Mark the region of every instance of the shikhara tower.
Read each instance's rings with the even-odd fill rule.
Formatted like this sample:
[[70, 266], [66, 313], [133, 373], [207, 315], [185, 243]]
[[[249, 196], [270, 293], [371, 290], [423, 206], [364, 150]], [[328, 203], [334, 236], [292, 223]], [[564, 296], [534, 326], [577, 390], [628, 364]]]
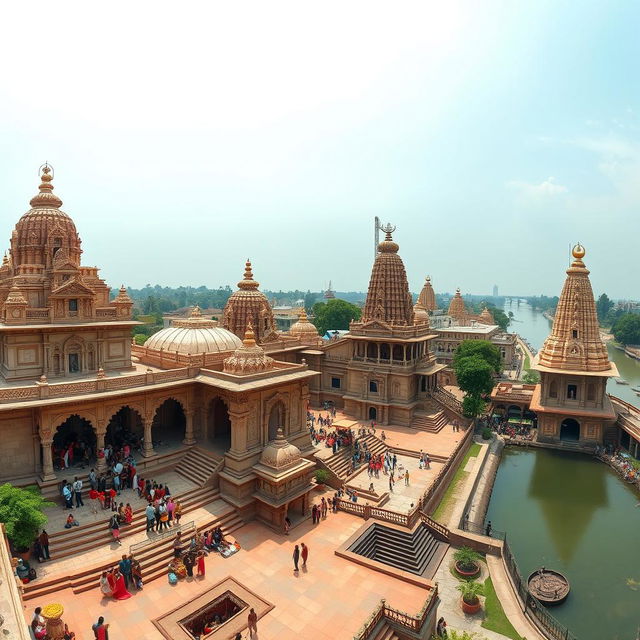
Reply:
[[617, 366], [609, 361], [607, 350], [600, 336], [595, 302], [589, 278], [589, 273], [583, 261], [585, 250], [579, 243], [573, 250], [573, 261], [567, 272], [567, 276], [558, 304], [551, 333], [533, 362], [533, 368], [541, 373], [541, 381], [534, 393], [530, 408], [537, 413], [539, 422], [538, 440], [544, 442], [573, 441], [585, 446], [603, 442], [606, 427], [614, 422], [616, 415], [606, 391], [607, 378], [618, 376]]

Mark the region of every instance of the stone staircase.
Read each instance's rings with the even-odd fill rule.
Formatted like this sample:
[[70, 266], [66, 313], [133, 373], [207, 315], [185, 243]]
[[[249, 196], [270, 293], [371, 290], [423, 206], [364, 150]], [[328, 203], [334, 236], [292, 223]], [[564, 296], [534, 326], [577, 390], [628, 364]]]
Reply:
[[411, 427], [417, 429], [433, 433], [437, 433], [442, 430], [442, 428], [448, 424], [448, 419], [446, 414], [443, 410], [440, 409], [429, 412], [425, 411], [415, 411], [411, 425]]
[[[346, 481], [350, 474], [352, 459], [352, 451], [350, 447], [342, 447], [336, 454], [327, 458], [320, 460], [328, 470], [335, 475], [340, 482]], [[362, 448], [365, 442], [368, 450], [373, 454], [383, 454], [389, 448], [380, 440], [370, 434], [357, 440]]]
[[212, 483], [215, 476], [221, 468], [224, 458], [216, 456], [198, 447], [192, 447], [182, 459], [174, 470], [180, 475], [196, 485], [202, 487]]
[[434, 575], [449, 546], [447, 542], [442, 541], [435, 537], [425, 523], [420, 524], [411, 532], [405, 532], [390, 528], [378, 523], [373, 523], [365, 532], [349, 549], [351, 552], [418, 576], [430, 578]]
[[[118, 560], [118, 554], [108, 561], [76, 572], [71, 575], [62, 574], [32, 582], [24, 586], [24, 600], [34, 599], [65, 588], [71, 588], [74, 593], [81, 593], [99, 587], [99, 578], [103, 571], [116, 565]], [[174, 535], [158, 536], [158, 542], [136, 553], [135, 557], [141, 562], [144, 584], [167, 574], [167, 566], [173, 555]], [[233, 507], [216, 496], [204, 502], [217, 514], [212, 514], [197, 524], [197, 530], [202, 531], [219, 525], [227, 536], [245, 524]], [[145, 529], [145, 523], [131, 525], [132, 529], [121, 529], [121, 539]], [[82, 547], [86, 551], [87, 544], [84, 539], [76, 541], [77, 549]], [[123, 544], [122, 553], [128, 553], [127, 545]], [[183, 524], [189, 520], [183, 515]], [[187, 534], [185, 541], [185, 546], [190, 538]], [[56, 557], [51, 546], [52, 557]], [[189, 501], [185, 496], [185, 502]], [[73, 531], [78, 532], [76, 527]]]
[[369, 637], [370, 640], [400, 640], [400, 637], [384, 618], [376, 628], [373, 633]]

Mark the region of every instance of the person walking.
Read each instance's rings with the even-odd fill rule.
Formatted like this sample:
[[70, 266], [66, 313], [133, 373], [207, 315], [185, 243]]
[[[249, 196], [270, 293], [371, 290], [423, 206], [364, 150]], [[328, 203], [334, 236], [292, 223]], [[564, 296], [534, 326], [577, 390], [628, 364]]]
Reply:
[[405, 479], [405, 486], [409, 486], [409, 477], [410, 479], [408, 468], [405, 472], [404, 481]]
[[321, 514], [323, 519], [326, 519], [328, 510], [327, 502], [324, 496], [323, 496], [321, 500]]
[[299, 570], [298, 566], [300, 555], [300, 550], [298, 545], [296, 544], [294, 548], [293, 554], [294, 572], [298, 572]]
[[120, 528], [119, 519], [117, 513], [112, 515], [109, 524], [112, 534], [114, 540], [120, 545], [123, 545], [119, 537], [120, 535]]
[[397, 457], [395, 453], [394, 454], [392, 460], [392, 467], [394, 471], [395, 471], [397, 463]]
[[91, 488], [95, 490], [97, 487], [97, 478], [95, 470], [92, 468], [89, 473], [88, 476], [89, 481]]
[[49, 536], [44, 528], [42, 532], [39, 536], [38, 539], [40, 543], [43, 557], [46, 561], [50, 559], [49, 548]]
[[309, 550], [307, 546], [303, 543], [301, 543], [301, 548], [302, 566], [305, 567], [307, 562]]
[[254, 635], [254, 632], [257, 636], [257, 620], [258, 618], [254, 608], [251, 608], [248, 617], [248, 622], [249, 636], [251, 639]]
[[82, 491], [83, 485], [82, 481], [77, 477], [75, 477], [73, 485], [74, 497], [75, 497], [76, 507], [84, 506], [82, 498]]
[[73, 496], [71, 486], [69, 483], [65, 482], [62, 490], [62, 494], [65, 501], [65, 509], [73, 509], [72, 498]]
[[100, 616], [97, 622], [91, 626], [96, 640], [108, 640], [108, 630], [109, 624], [104, 624], [104, 617]]
[[394, 482], [393, 475], [390, 475], [389, 478], [389, 488], [390, 492], [393, 492], [393, 484]]
[[176, 500], [175, 502], [174, 511], [174, 517], [177, 525], [179, 525], [181, 516], [182, 514], [182, 506], [180, 502], [181, 501]]

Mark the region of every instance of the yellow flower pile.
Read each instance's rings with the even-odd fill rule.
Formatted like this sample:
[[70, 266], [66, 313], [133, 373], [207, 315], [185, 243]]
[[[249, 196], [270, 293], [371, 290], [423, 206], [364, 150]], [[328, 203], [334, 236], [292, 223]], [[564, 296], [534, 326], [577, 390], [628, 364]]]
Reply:
[[47, 605], [42, 609], [41, 614], [44, 618], [49, 619], [59, 619], [62, 615], [64, 613], [64, 609], [62, 605], [57, 603], [53, 603]]

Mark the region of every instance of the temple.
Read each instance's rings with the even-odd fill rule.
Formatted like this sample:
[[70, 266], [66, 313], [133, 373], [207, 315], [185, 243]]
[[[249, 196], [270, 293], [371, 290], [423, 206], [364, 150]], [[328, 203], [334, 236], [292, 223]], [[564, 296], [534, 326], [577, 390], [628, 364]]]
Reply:
[[589, 273], [583, 261], [585, 250], [579, 243], [573, 249], [573, 261], [567, 272], [567, 277], [560, 296], [551, 332], [534, 361], [533, 368], [540, 372], [541, 381], [534, 391], [530, 407], [538, 416], [538, 440], [547, 442], [574, 441], [589, 444], [602, 443], [605, 430], [615, 422], [616, 415], [606, 391], [607, 379], [618, 376], [617, 366], [609, 361], [607, 350], [600, 336], [595, 302], [589, 278]]

